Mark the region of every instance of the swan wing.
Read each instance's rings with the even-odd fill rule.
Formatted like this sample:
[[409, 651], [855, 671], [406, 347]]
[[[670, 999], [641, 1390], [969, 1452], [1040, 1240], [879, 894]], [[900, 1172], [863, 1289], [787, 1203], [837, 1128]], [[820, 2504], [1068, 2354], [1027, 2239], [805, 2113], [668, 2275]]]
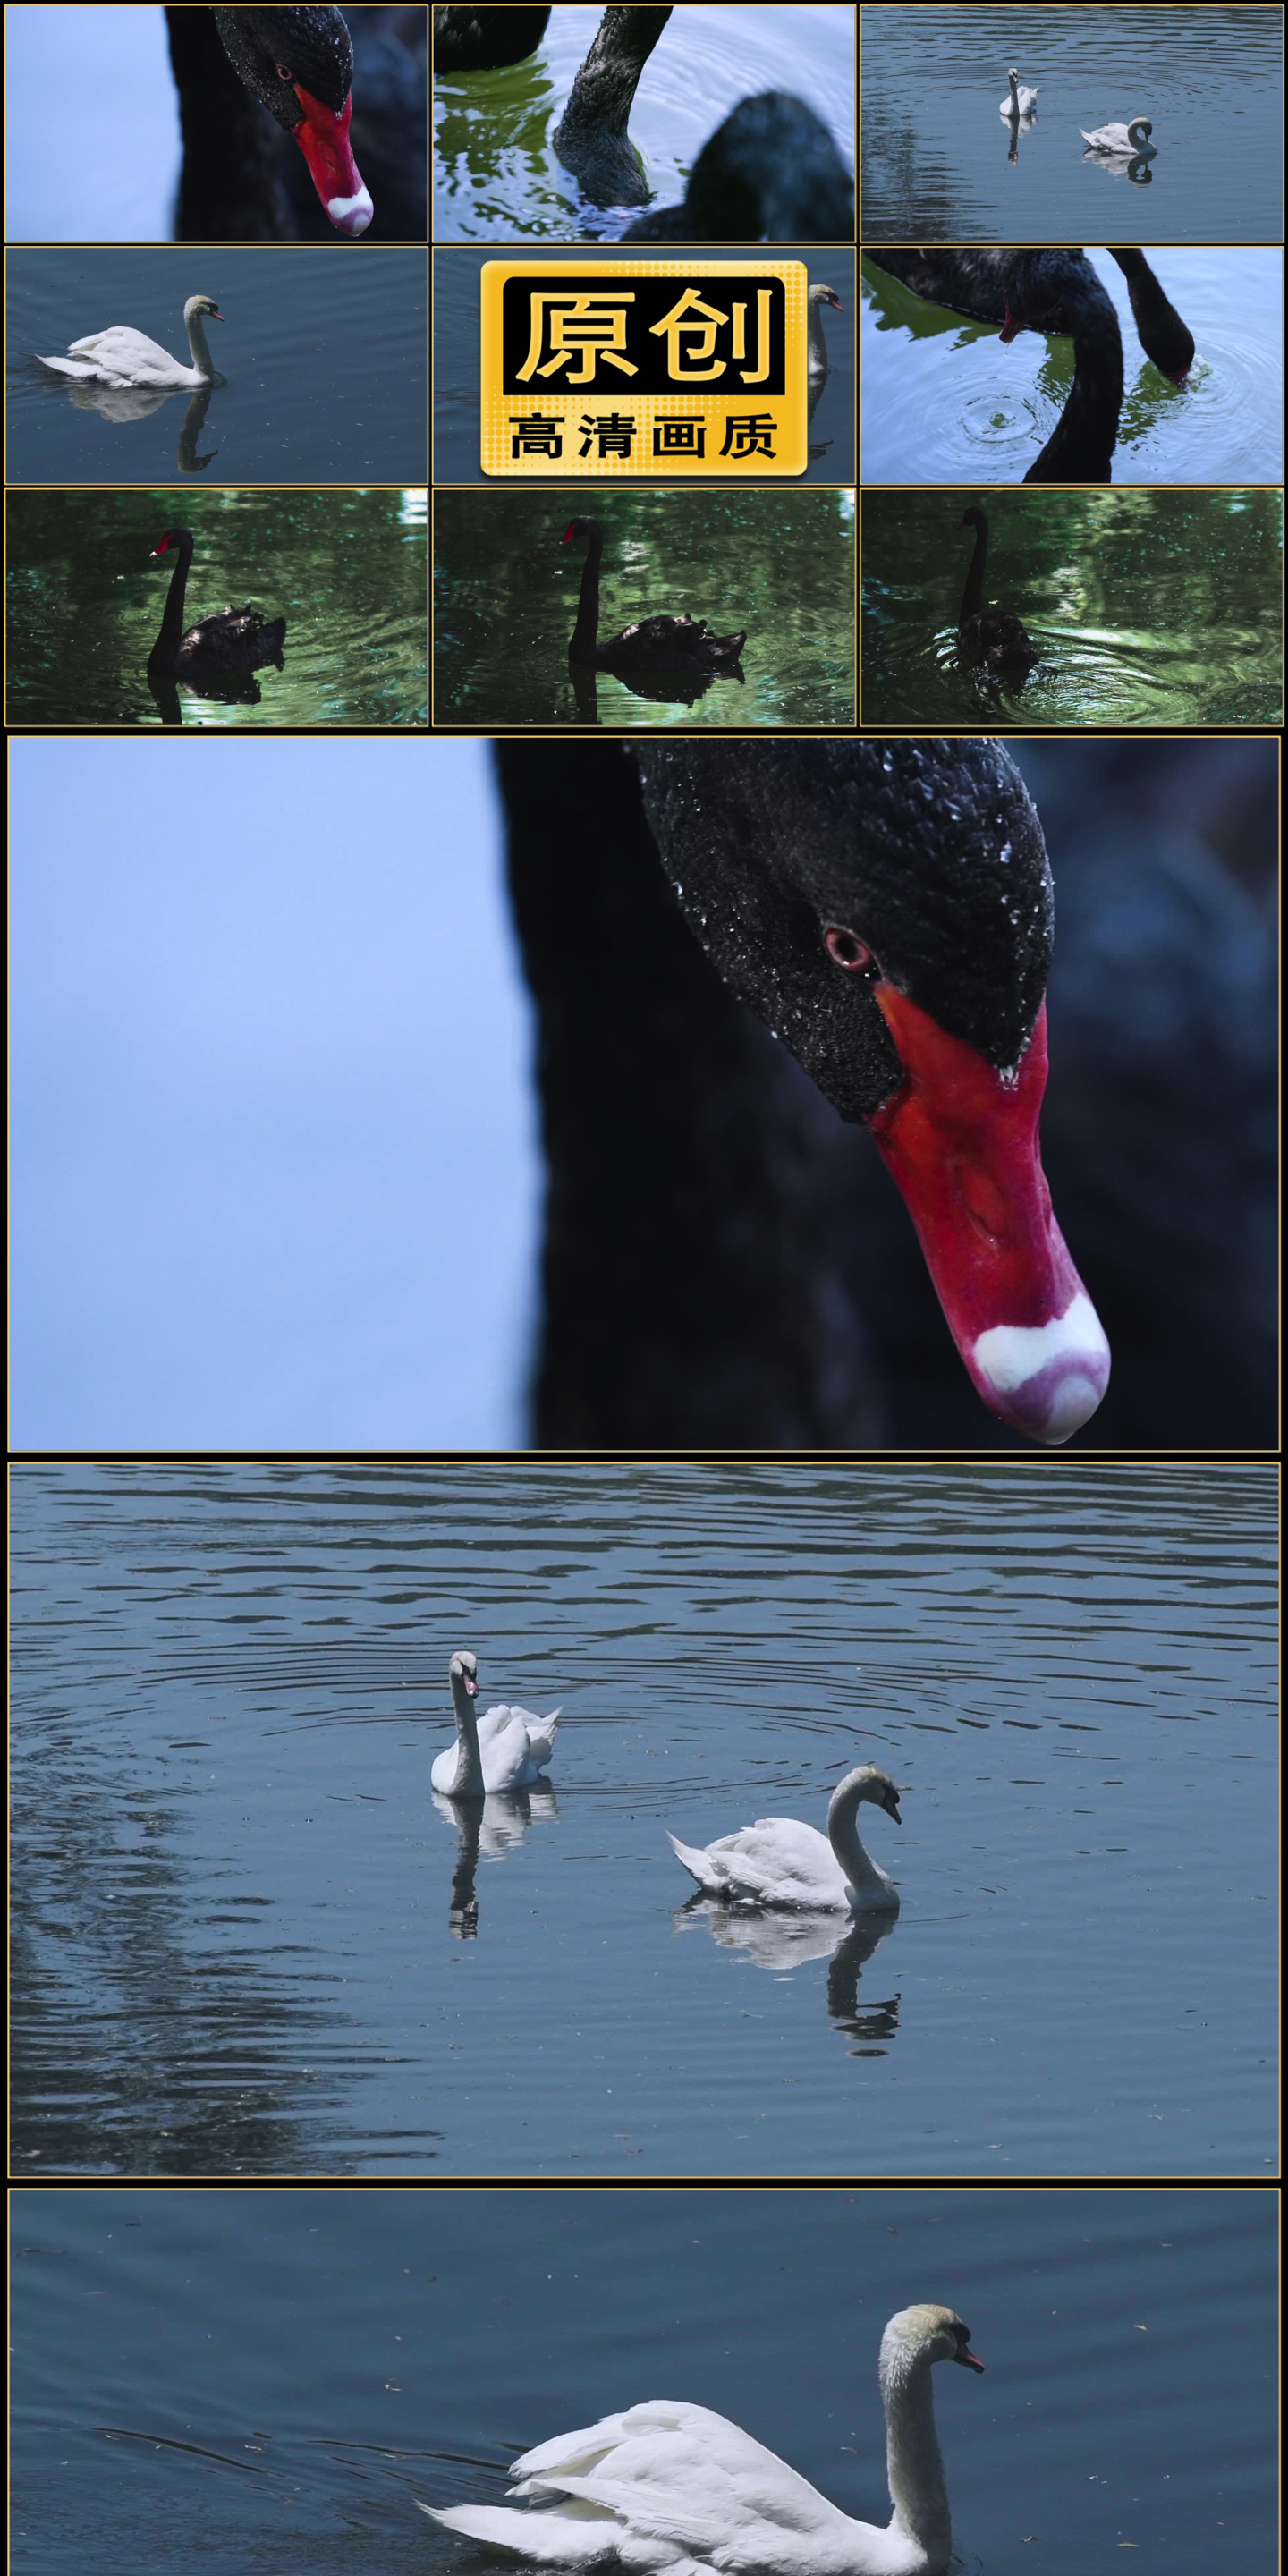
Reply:
[[478, 1735], [485, 1791], [501, 1791], [524, 1785], [536, 1776], [527, 1729], [519, 1709], [501, 1703], [478, 1719]]
[[40, 358], [38, 362], [52, 370], [82, 381], [96, 376], [99, 372], [92, 361], [50, 356]]
[[112, 327], [100, 333], [89, 335], [69, 344], [68, 355], [85, 355], [116, 368], [130, 366], [177, 368], [182, 364], [146, 335], [126, 327]]
[[827, 1838], [810, 1826], [793, 1819], [768, 1818], [723, 1837], [704, 1849], [690, 1850], [670, 1838], [685, 1867], [707, 1891], [765, 1903], [817, 1905], [844, 1905], [846, 1881]]
[[[708, 2409], [676, 2401], [648, 2401], [586, 2430], [540, 2446], [515, 2462], [516, 2492], [541, 2499], [571, 2499], [573, 2512], [609, 2512], [619, 2528], [618, 2551], [633, 2565], [672, 2565], [681, 2555], [736, 2576], [751, 2576], [751, 2571], [799, 2571], [799, 2576], [824, 2576], [861, 2565], [854, 2548], [860, 2536], [879, 2542], [884, 2535], [852, 2522], [787, 2464], [731, 2422]], [[569, 2509], [561, 2500], [553, 2509], [561, 2520]]]

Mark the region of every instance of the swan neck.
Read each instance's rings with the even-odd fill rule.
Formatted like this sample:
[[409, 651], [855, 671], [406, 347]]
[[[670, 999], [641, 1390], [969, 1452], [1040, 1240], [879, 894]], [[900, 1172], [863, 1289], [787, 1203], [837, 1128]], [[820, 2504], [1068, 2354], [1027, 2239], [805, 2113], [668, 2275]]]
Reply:
[[1055, 468], [1083, 479], [1107, 480], [1117, 437], [1124, 385], [1121, 336], [1113, 303], [1092, 272], [1091, 282], [1081, 279], [1065, 292], [1065, 318], [1074, 342], [1074, 376], [1062, 417], [1037, 462], [1049, 480]]
[[827, 353], [821, 325], [821, 299], [809, 298], [807, 335], [808, 359], [811, 366], [826, 371], [828, 367]]
[[194, 367], [205, 380], [213, 380], [215, 370], [204, 332], [202, 318], [198, 312], [185, 317], [189, 345]]
[[187, 535], [180, 544], [170, 582], [161, 626], [149, 660], [149, 667], [163, 667], [173, 672], [183, 629], [186, 582], [193, 552], [193, 540]]
[[930, 2360], [923, 2351], [897, 2347], [890, 2354], [883, 2345], [880, 2376], [886, 2417], [888, 2482], [894, 2511], [891, 2527], [918, 2544], [932, 2567], [947, 2566], [951, 2555], [951, 2526], [948, 2496], [934, 2418]]
[[581, 582], [576, 623], [569, 648], [569, 659], [586, 664], [594, 664], [596, 657], [596, 642], [599, 608], [599, 574], [602, 551], [602, 531], [596, 526], [591, 531]]
[[988, 544], [988, 529], [986, 523], [975, 527], [975, 544], [967, 574], [959, 621], [959, 625], [963, 625], [982, 607], [984, 578]]
[[484, 1786], [474, 1704], [460, 1674], [452, 1672], [450, 1677], [458, 1741], [458, 1757], [457, 1770], [450, 1794], [457, 1796], [482, 1796]]
[[883, 1893], [890, 1882], [875, 1866], [862, 1843], [857, 1830], [857, 1813], [861, 1792], [856, 1788], [834, 1798], [829, 1809], [827, 1827], [834, 1854], [852, 1888], [861, 1895]]
[[576, 75], [559, 131], [567, 142], [625, 140], [632, 103], [645, 63], [658, 41], [672, 10], [668, 7], [621, 7], [607, 9], [593, 42]]

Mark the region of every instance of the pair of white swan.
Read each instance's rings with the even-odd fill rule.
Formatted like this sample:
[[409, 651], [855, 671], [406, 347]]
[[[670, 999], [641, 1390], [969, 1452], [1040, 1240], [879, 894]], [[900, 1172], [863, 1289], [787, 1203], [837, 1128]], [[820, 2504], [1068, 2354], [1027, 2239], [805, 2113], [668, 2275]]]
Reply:
[[127, 327], [115, 326], [71, 343], [66, 357], [41, 357], [39, 363], [65, 376], [102, 382], [115, 387], [139, 387], [160, 390], [195, 388], [225, 384], [226, 379], [216, 371], [202, 328], [202, 316], [224, 319], [212, 297], [201, 295], [188, 298], [183, 311], [193, 364], [187, 368], [146, 335]]
[[561, 1709], [557, 1708], [544, 1718], [513, 1704], [499, 1704], [478, 1716], [473, 1705], [477, 1695], [477, 1659], [470, 1650], [460, 1650], [450, 1659], [449, 1676], [457, 1727], [457, 1742], [435, 1758], [430, 1772], [433, 1788], [453, 1798], [476, 1798], [488, 1794], [536, 1785], [549, 1762]]
[[532, 2499], [533, 2511], [479, 2505], [421, 2509], [448, 2527], [531, 2560], [571, 2567], [617, 2562], [633, 2571], [663, 2570], [670, 2576], [844, 2576], [944, 2576], [952, 2554], [950, 2510], [934, 2418], [930, 2371], [935, 2362], [950, 2359], [980, 2373], [984, 2366], [969, 2349], [969, 2329], [951, 2308], [922, 2303], [892, 2316], [882, 2337], [878, 2374], [886, 2424], [891, 2521], [884, 2529], [844, 2515], [788, 2465], [729, 2420], [701, 2406], [653, 2400], [538, 2446], [513, 2462], [514, 2494]]

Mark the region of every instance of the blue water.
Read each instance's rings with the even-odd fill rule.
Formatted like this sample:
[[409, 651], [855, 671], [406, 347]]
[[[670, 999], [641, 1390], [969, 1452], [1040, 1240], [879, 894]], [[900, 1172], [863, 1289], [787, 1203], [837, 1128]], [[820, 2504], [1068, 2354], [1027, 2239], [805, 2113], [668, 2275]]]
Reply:
[[495, 2500], [514, 2451], [650, 2395], [711, 2405], [768, 2443], [851, 2515], [888, 2519], [874, 2358], [886, 2316], [923, 2296], [955, 2306], [986, 2374], [939, 2368], [933, 2384], [958, 2553], [979, 2576], [1117, 2576], [1136, 2563], [1184, 2576], [1271, 2566], [1275, 2541], [1276, 2196], [1251, 2190], [586, 2192], [22, 2191], [13, 2194], [13, 2560], [18, 2576], [182, 2576], [208, 2565], [224, 2576], [383, 2576], [463, 2576], [508, 2565], [426, 2522], [415, 2501]]
[[[1256, 242], [1279, 239], [1282, 229], [1282, 11], [1276, 6], [1045, 6], [896, 4], [861, 8], [862, 235], [874, 241]], [[1083, 133], [1139, 116], [1151, 121], [1154, 158], [1123, 163], [1087, 156]], [[1037, 97], [1036, 119], [1015, 133], [999, 111], [1011, 65]]]
[[[1264, 2175], [1275, 2160], [1275, 1470], [1011, 1460], [968, 1468], [546, 1464], [20, 1465], [14, 1483], [15, 2145], [19, 2174], [194, 2176]], [[866, 1758], [906, 1789], [902, 1829], [871, 1809], [871, 1850], [904, 1891], [901, 1913], [869, 1938], [835, 1921], [692, 1910], [665, 1832], [697, 1843], [767, 1813], [823, 1822], [831, 1786]], [[549, 1790], [488, 1804], [473, 1828], [430, 1792], [429, 1760], [451, 1735], [445, 1664], [459, 1645], [478, 1652], [484, 1697], [565, 1709]]]

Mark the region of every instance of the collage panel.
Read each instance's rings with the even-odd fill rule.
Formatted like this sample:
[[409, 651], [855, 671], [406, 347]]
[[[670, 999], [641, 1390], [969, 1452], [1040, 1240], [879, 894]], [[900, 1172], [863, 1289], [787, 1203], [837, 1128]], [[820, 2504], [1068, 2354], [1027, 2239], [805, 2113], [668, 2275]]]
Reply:
[[[428, 244], [426, 228], [428, 21], [425, 9], [19, 8], [9, 13], [7, 65], [6, 723], [18, 730], [424, 730], [428, 723]], [[54, 86], [66, 103], [52, 138], [38, 103]]]
[[201, 2190], [21, 2187], [14, 2195], [14, 2484], [21, 2505], [18, 2570], [71, 2569], [91, 2515], [106, 2562], [176, 2576], [191, 2564], [193, 2525], [228, 2576], [252, 2576], [268, 2555], [280, 2576], [305, 2576], [324, 2556], [341, 2571], [586, 2563], [586, 2522], [607, 2563], [694, 2567], [656, 2525], [726, 2529], [730, 2576], [788, 2576], [823, 2536], [851, 2576], [944, 2576], [955, 2551], [986, 2570], [1022, 2561], [1041, 2576], [1075, 2566], [1105, 2576], [1132, 2550], [1199, 2576], [1233, 2543], [1255, 2565], [1275, 2549], [1276, 2208], [1273, 2194], [1236, 2188], [1026, 2189], [1004, 2176], [991, 2188], [556, 2188]]

